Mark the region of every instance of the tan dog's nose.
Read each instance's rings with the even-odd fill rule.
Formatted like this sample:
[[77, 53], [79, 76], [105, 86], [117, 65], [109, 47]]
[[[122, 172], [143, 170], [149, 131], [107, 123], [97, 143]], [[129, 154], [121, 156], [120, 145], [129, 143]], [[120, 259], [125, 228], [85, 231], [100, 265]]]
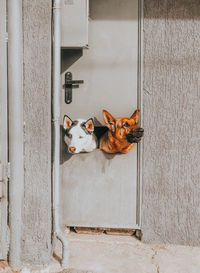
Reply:
[[72, 146], [70, 147], [69, 148], [70, 152], [74, 153], [76, 150], [77, 149], [73, 146]]

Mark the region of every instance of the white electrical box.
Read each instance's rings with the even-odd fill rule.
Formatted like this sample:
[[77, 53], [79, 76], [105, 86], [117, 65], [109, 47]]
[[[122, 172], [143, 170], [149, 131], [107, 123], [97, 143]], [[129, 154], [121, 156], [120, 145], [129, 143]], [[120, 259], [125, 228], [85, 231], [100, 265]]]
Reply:
[[88, 22], [89, 4], [89, 0], [62, 0], [61, 3], [61, 22], [62, 28], [61, 33], [61, 47], [64, 48], [83, 48], [88, 46]]

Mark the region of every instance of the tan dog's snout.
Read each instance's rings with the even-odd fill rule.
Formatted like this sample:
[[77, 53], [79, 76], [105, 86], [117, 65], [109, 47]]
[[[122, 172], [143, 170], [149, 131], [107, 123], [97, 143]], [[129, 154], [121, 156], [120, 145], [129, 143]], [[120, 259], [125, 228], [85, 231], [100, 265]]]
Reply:
[[141, 140], [144, 134], [144, 129], [139, 127], [138, 128], [133, 131], [132, 131], [126, 135], [126, 138], [129, 143], [139, 143]]

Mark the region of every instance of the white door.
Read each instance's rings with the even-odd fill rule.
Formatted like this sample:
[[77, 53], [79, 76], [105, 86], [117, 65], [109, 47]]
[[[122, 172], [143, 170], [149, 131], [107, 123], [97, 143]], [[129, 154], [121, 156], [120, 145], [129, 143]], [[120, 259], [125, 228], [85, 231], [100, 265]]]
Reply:
[[6, 29], [6, 0], [1, 0], [0, 3], [0, 50], [1, 54], [0, 69], [0, 259], [7, 259], [7, 250], [8, 246], [7, 237], [7, 177], [6, 172], [7, 166], [7, 134], [7, 52]]
[[[72, 72], [74, 80], [84, 80], [84, 84], [78, 89], [73, 90], [73, 98], [71, 104], [65, 104], [64, 99], [64, 91], [62, 98], [62, 117], [65, 113], [73, 119], [82, 118], [87, 119], [91, 117], [96, 118], [100, 123], [104, 124], [102, 117], [102, 109], [107, 109], [114, 117], [125, 116], [130, 116], [137, 109], [138, 90], [138, 0], [90, 0], [90, 7], [89, 32], [89, 49], [83, 50], [83, 56], [81, 50], [76, 49], [70, 50], [64, 50], [62, 53], [62, 84], [64, 84], [64, 74], [68, 71]], [[62, 169], [62, 190], [61, 194], [62, 198], [63, 218], [64, 224], [68, 226], [96, 227], [115, 228], [138, 228], [139, 224], [139, 199], [137, 161], [137, 144], [130, 153], [123, 155], [107, 155], [101, 151], [97, 150], [91, 153], [68, 156], [66, 152], [66, 145], [62, 143], [61, 159]]]

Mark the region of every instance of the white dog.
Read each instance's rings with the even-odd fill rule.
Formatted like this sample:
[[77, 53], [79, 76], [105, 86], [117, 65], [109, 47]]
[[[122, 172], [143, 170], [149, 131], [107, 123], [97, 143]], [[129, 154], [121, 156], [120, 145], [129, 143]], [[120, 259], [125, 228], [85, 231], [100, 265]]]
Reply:
[[65, 131], [65, 133], [64, 140], [68, 147], [68, 152], [72, 154], [75, 154], [83, 152], [91, 152], [95, 149], [97, 148], [97, 139], [93, 132], [94, 132], [94, 126], [93, 119], [91, 118], [87, 120], [79, 119], [73, 121], [66, 115], [65, 114], [63, 121], [63, 127]]

